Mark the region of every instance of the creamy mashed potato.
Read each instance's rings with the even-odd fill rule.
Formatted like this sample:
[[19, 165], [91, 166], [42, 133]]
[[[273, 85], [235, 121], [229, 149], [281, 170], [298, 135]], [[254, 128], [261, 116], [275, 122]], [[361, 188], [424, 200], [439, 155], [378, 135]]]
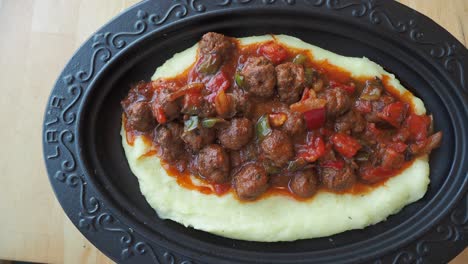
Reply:
[[[429, 165], [427, 155], [420, 157], [399, 175], [392, 177], [383, 185], [365, 194], [337, 194], [325, 192], [318, 192], [311, 201], [301, 202], [286, 196], [270, 196], [254, 202], [239, 202], [231, 192], [221, 197], [214, 195], [206, 195], [194, 190], [189, 190], [178, 185], [175, 178], [167, 175], [156, 156], [141, 157], [151, 149], [142, 139], [137, 137], [132, 147], [127, 143], [124, 128], [121, 129], [122, 143], [131, 169], [138, 179], [141, 191], [150, 205], [155, 209], [160, 218], [173, 220], [181, 224], [222, 236], [236, 239], [267, 242], [286, 241], [327, 236], [349, 230], [360, 229], [384, 220], [390, 215], [398, 212], [406, 205], [422, 198], [426, 191], [429, 183]], [[348, 70], [353, 77], [370, 77], [387, 75], [391, 84], [402, 94], [408, 92], [393, 75], [387, 72], [380, 66], [366, 58], [345, 57], [309, 44], [291, 36], [277, 35], [276, 40], [289, 47], [310, 50], [316, 60], [326, 60], [330, 63]], [[172, 57], [155, 71], [152, 79], [172, 77], [181, 73], [195, 62], [198, 44]], [[274, 38], [270, 35], [240, 38], [240, 44], [244, 45], [267, 41]], [[424, 103], [414, 96], [412, 100], [417, 114], [425, 114]]]

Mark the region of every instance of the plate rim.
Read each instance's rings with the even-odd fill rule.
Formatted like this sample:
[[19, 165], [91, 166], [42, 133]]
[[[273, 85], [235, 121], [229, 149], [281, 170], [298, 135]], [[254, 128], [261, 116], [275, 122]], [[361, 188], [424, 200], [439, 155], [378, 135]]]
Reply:
[[[77, 163], [81, 162], [78, 156], [80, 151], [76, 149], [76, 125], [79, 117], [75, 111], [80, 102], [84, 98], [85, 84], [90, 87], [106, 63], [115, 59], [141, 37], [153, 33], [159, 29], [147, 30], [152, 19], [164, 26], [168, 22], [173, 23], [196, 16], [215, 13], [220, 10], [229, 10], [247, 8], [292, 8], [300, 1], [288, 0], [279, 1], [273, 0], [254, 1], [250, 0], [231, 0], [217, 1], [218, 6], [208, 5], [207, 1], [186, 0], [184, 1], [175, 1], [167, 5], [163, 17], [150, 17], [155, 14], [145, 11], [152, 6], [152, 1], [144, 1], [130, 8], [113, 19], [83, 44], [71, 59], [58, 79], [50, 96], [44, 118], [43, 133], [43, 150], [50, 181], [57, 198], [70, 219], [91, 242], [115, 261], [132, 261], [137, 255], [156, 262], [166, 261], [170, 263], [187, 258], [196, 258], [189, 253], [183, 254], [157, 249], [140, 234], [124, 223], [99, 199], [99, 195], [93, 187], [87, 186], [86, 176], [76, 173]], [[403, 32], [400, 22], [394, 23], [385, 11], [396, 6], [410, 10], [418, 17], [423, 15], [398, 3], [388, 1], [381, 3], [371, 0], [366, 0], [335, 6], [336, 1], [325, 1], [321, 0], [311, 1], [303, 0], [317, 6], [312, 8], [324, 8], [341, 16], [353, 17], [357, 19], [367, 16], [371, 24], [385, 23], [387, 31], [393, 34], [408, 33], [411, 39], [413, 34], [418, 41], [418, 33], [407, 29]], [[460, 42], [432, 21], [432, 25], [444, 31], [455, 46], [448, 46], [429, 51], [434, 58], [442, 60], [442, 67], [446, 69], [448, 77], [451, 68], [447, 66], [447, 61], [455, 59], [461, 65], [460, 80], [461, 87], [459, 92], [463, 95], [467, 95], [464, 77], [464, 65], [468, 65], [468, 51], [464, 50], [460, 51], [459, 46], [464, 47]], [[454, 215], [461, 213], [468, 219], [468, 209], [463, 206], [468, 203], [467, 189], [463, 188], [459, 203], [452, 208], [450, 218], [454, 225], [447, 225], [454, 230], [461, 227], [466, 228], [467, 222], [452, 219]], [[123, 248], [116, 252], [103, 246], [97, 233], [101, 231], [122, 234], [120, 243]], [[67, 73], [73, 63], [81, 59], [80, 51], [92, 47], [93, 51], [89, 68], [81, 69], [72, 74]], [[113, 33], [107, 31], [116, 20], [135, 15], [137, 19], [131, 30]], [[424, 257], [427, 252], [424, 242], [418, 243], [414, 252], [398, 252], [394, 256], [394, 260]], [[72, 200], [80, 203], [82, 211], [67, 210], [66, 199], [63, 188], [80, 189], [72, 195]], [[59, 170], [51, 162], [60, 151], [68, 155], [59, 166]], [[372, 20], [371, 13], [383, 7], [381, 20]], [[62, 129], [51, 134], [50, 128], [56, 125]], [[360, 9], [365, 6], [365, 12], [361, 16]], [[411, 28], [411, 18], [405, 25]], [[447, 79], [457, 82], [457, 76]], [[93, 233], [87, 232], [93, 229], [97, 231]], [[62, 88], [64, 83], [67, 89]], [[466, 247], [468, 241], [464, 241]]]

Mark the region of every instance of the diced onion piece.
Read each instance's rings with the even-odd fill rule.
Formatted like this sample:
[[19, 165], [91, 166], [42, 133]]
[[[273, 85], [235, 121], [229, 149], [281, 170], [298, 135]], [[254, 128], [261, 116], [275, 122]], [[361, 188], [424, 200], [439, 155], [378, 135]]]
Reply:
[[271, 126], [275, 127], [279, 127], [283, 125], [286, 121], [287, 119], [287, 115], [284, 113], [273, 113], [268, 115]]
[[326, 104], [327, 101], [325, 99], [313, 98], [308, 98], [308, 99], [300, 101], [289, 106], [292, 111], [303, 113], [314, 109], [324, 108]]
[[215, 108], [216, 111], [219, 116], [226, 116], [231, 109], [232, 103], [232, 97], [228, 96], [222, 89], [217, 95], [215, 98], [214, 102]]

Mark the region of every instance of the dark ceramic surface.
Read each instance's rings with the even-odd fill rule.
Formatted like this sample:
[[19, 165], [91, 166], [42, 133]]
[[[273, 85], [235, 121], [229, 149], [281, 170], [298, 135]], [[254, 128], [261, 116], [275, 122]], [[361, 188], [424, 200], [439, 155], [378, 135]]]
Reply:
[[[88, 239], [111, 258], [120, 263], [343, 263], [350, 262], [395, 263], [437, 263], [449, 261], [468, 245], [468, 197], [467, 193], [468, 167], [467, 151], [468, 145], [468, 53], [465, 47], [445, 30], [421, 14], [393, 1], [354, 0], [175, 0], [171, 1], [144, 1], [123, 13], [102, 28], [83, 45], [72, 58], [59, 77], [48, 102], [43, 127], [44, 155], [51, 183], [60, 203], [71, 220]], [[423, 100], [436, 121], [436, 129], [444, 132], [443, 146], [431, 154], [431, 185], [423, 199], [404, 208], [401, 212], [374, 226], [323, 238], [279, 243], [259, 243], [227, 239], [185, 227], [171, 221], [160, 220], [141, 195], [137, 181], [129, 169], [120, 142], [120, 101], [127, 93], [130, 85], [140, 80], [149, 80], [155, 68], [176, 53], [190, 47], [207, 31], [215, 31], [237, 37], [270, 33], [288, 34], [324, 48], [348, 56], [366, 56], [396, 75], [411, 91]]]

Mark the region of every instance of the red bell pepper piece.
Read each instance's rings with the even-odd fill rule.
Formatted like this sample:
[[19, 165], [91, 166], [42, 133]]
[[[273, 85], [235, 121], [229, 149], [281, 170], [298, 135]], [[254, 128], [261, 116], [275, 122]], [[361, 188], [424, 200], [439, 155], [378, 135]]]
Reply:
[[350, 158], [354, 156], [357, 152], [362, 147], [358, 141], [352, 137], [346, 134], [342, 133], [335, 133], [331, 138], [331, 142], [333, 143], [334, 149], [344, 156], [348, 158]]
[[408, 107], [406, 103], [400, 102], [395, 102], [385, 106], [383, 110], [377, 114], [380, 118], [386, 121], [393, 126], [399, 128], [405, 118]]
[[323, 139], [319, 136], [313, 136], [309, 137], [307, 145], [303, 149], [299, 150], [298, 155], [299, 158], [304, 158], [305, 160], [309, 162], [313, 162], [317, 160], [319, 158], [324, 155], [325, 151], [325, 144]]
[[219, 71], [214, 77], [210, 79], [210, 80], [206, 85], [206, 89], [212, 93], [206, 97], [209, 102], [214, 102], [215, 97], [217, 96], [219, 92], [227, 90], [230, 86], [230, 82], [226, 75], [223, 71]]
[[306, 123], [308, 129], [311, 130], [319, 128], [323, 126], [325, 122], [326, 117], [326, 113], [325, 106], [321, 108], [313, 109], [303, 113], [304, 115], [304, 119]]
[[411, 114], [406, 120], [405, 125], [408, 129], [410, 134], [410, 139], [413, 140], [419, 141], [423, 140], [427, 138], [428, 127], [429, 127], [431, 121], [429, 117], [425, 115], [421, 115]]
[[273, 113], [268, 115], [270, 125], [274, 127], [279, 127], [283, 125], [287, 120], [287, 116], [285, 113], [279, 112], [281, 113]]
[[333, 80], [330, 80], [329, 83], [330, 88], [338, 88], [342, 89], [347, 92], [351, 94], [353, 94], [354, 93], [356, 88], [355, 87], [354, 85], [343, 84]]
[[167, 122], [167, 119], [163, 109], [161, 108], [163, 107], [157, 107], [155, 113], [156, 111], [155, 115], [158, 123], [163, 124]]
[[272, 42], [264, 44], [260, 47], [258, 51], [259, 53], [260, 54], [264, 56], [272, 62], [276, 64], [280, 63], [281, 62], [287, 58], [288, 56], [287, 50], [278, 44], [273, 42]]

